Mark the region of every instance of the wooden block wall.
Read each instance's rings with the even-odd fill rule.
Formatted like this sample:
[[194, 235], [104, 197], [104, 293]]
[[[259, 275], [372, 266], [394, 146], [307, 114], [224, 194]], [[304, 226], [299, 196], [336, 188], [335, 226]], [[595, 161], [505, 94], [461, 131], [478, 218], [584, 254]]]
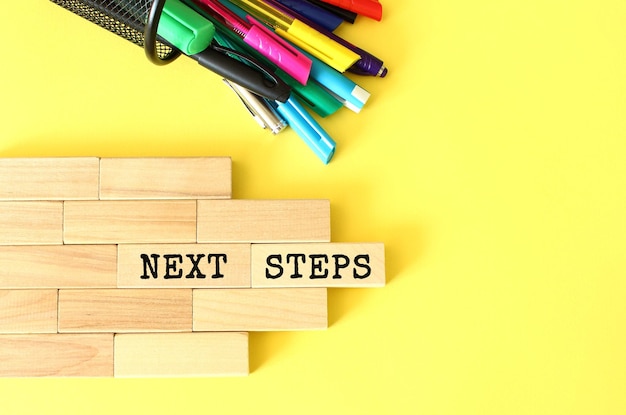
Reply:
[[0, 376], [114, 376], [118, 377], [209, 376], [236, 376], [248, 374], [248, 331], [315, 330], [327, 328], [327, 287], [377, 287], [385, 284], [384, 247], [381, 243], [330, 243], [330, 204], [328, 200], [232, 200], [231, 158], [73, 158], [0, 159], [0, 363]]

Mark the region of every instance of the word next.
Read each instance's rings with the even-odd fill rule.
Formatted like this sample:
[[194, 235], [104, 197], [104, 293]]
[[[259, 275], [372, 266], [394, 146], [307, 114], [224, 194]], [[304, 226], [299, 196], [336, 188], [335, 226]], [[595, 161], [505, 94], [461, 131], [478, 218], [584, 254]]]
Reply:
[[187, 254], [184, 256], [181, 254], [166, 254], [162, 255], [156, 254], [141, 254], [140, 256], [143, 262], [143, 274], [139, 277], [142, 279], [157, 278], [160, 276], [165, 279], [186, 278], [206, 278], [208, 274], [212, 278], [224, 278], [224, 274], [220, 272], [220, 264], [226, 264], [228, 261], [227, 254], [222, 253], [210, 254]]

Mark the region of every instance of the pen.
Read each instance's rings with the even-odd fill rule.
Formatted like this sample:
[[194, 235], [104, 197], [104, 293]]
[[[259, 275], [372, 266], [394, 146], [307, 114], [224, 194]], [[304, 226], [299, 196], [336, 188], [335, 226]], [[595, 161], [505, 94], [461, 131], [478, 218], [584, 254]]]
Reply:
[[[383, 61], [366, 51], [354, 45], [342, 38], [327, 30], [294, 11], [292, 14], [302, 21], [328, 38], [331, 39], [359, 55], [359, 58], [356, 63], [348, 68], [348, 71], [356, 74], [385, 77], [387, 73], [387, 69], [384, 65]], [[284, 6], [283, 6], [275, 0], [263, 0], [268, 4], [280, 10], [284, 10]]]
[[[312, 64], [310, 77], [333, 94], [336, 98], [340, 100], [345, 107], [357, 113], [361, 110], [370, 97], [370, 93], [358, 85], [348, 77], [327, 65], [319, 59], [305, 51], [299, 48], [302, 53], [311, 59]], [[246, 14], [243, 10], [233, 7], [232, 11], [240, 16]], [[220, 33], [217, 31], [216, 36]]]
[[[283, 81], [279, 77], [272, 73], [260, 63], [250, 57], [239, 54], [231, 50], [212, 43], [209, 47], [197, 54], [191, 55], [200, 65], [216, 73], [233, 82], [269, 99], [285, 102], [291, 93], [291, 88]], [[228, 55], [234, 55], [249, 63], [251, 66], [238, 60], [232, 58]]]
[[382, 17], [382, 4], [375, 0], [321, 0], [323, 1], [336, 6], [352, 11], [356, 12], [357, 14], [366, 16], [376, 20], [380, 21]]
[[[301, 105], [292, 94], [288, 99], [282, 102], [276, 100], [268, 102], [283, 118], [288, 124], [325, 164], [329, 162], [335, 151], [335, 142]], [[232, 47], [232, 42], [218, 31], [216, 34], [216, 41], [222, 46]], [[259, 123], [257, 116], [255, 118]]]
[[263, 128], [268, 128], [273, 134], [277, 134], [283, 130], [287, 125], [286, 121], [278, 114], [276, 112], [273, 107], [268, 104], [264, 99], [252, 93], [241, 86], [224, 79], [225, 84], [229, 86], [236, 94], [245, 107], [250, 113], [255, 121]]
[[192, 9], [177, 0], [168, 0], [165, 4], [157, 30], [163, 38], [189, 56], [197, 60], [199, 64], [222, 76], [263, 96], [276, 100], [285, 101], [290, 93], [290, 87], [274, 74], [260, 63], [249, 57], [242, 56], [238, 57], [244, 60], [253, 66], [244, 63], [228, 56], [234, 52], [218, 46], [212, 42], [215, 31], [213, 24]]
[[[280, 36], [284, 38], [322, 60], [329, 65], [341, 72], [353, 65], [361, 57], [356, 53], [319, 32], [303, 22], [269, 5], [265, 2], [261, 0], [232, 0], [229, 2], [244, 10], [268, 25]], [[227, 0], [220, 1], [228, 7]]]
[[322, 1], [320, 0], [305, 0], [308, 2], [314, 4], [331, 12], [335, 14], [340, 17], [347, 22], [353, 24], [356, 20], [357, 15], [356, 13]]
[[[302, 84], [296, 81], [290, 76], [278, 67], [274, 73], [292, 88], [292, 92], [307, 106], [320, 116], [325, 117], [335, 112], [343, 106], [343, 102], [329, 91], [313, 80], [309, 80], [306, 84]], [[242, 53], [248, 53], [262, 61], [266, 59], [257, 52], [251, 49], [238, 37], [231, 32], [225, 31], [218, 27], [218, 31], [215, 34], [215, 38], [218, 43], [223, 46], [232, 49], [242, 51]], [[324, 64], [320, 63], [329, 69], [338, 74], [338, 72]], [[313, 57], [305, 55], [301, 52], [304, 56], [314, 59]], [[273, 64], [265, 62], [270, 66]]]
[[191, 0], [194, 4], [226, 28], [241, 38], [250, 46], [302, 84], [306, 84], [310, 73], [311, 61], [286, 41], [282, 39], [255, 20], [249, 17], [247, 21], [237, 15], [216, 0]]
[[304, 0], [276, 0], [281, 4], [289, 9], [297, 12], [301, 15], [305, 17], [331, 32], [338, 28], [344, 20], [340, 17], [325, 9]]

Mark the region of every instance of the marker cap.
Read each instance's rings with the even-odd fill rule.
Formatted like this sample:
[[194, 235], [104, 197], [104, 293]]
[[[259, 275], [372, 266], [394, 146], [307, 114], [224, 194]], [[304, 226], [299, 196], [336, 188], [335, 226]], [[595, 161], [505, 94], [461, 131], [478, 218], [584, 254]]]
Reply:
[[286, 119], [289, 125], [303, 140], [316, 155], [327, 165], [334, 154], [336, 145], [334, 141], [312, 117], [304, 109], [294, 97], [290, 97], [287, 102], [278, 104], [277, 109], [280, 114]]
[[178, 0], [167, 0], [164, 6], [159, 22], [157, 32], [159, 36], [166, 40], [185, 54], [192, 55], [200, 52], [207, 48], [211, 42], [215, 33], [215, 28], [213, 24], [192, 9], [182, 3]]
[[277, 28], [275, 32], [313, 55], [327, 64], [340, 72], [344, 72], [351, 66], [360, 59], [360, 55], [352, 51], [344, 46], [321, 34], [316, 30], [298, 20], [294, 20], [289, 28], [285, 31]]
[[244, 39], [245, 43], [262, 53], [265, 57], [287, 73], [301, 84], [306, 84], [308, 80], [312, 64], [311, 60], [287, 42], [282, 39], [268, 29], [252, 17], [247, 16], [248, 20], [252, 25]]

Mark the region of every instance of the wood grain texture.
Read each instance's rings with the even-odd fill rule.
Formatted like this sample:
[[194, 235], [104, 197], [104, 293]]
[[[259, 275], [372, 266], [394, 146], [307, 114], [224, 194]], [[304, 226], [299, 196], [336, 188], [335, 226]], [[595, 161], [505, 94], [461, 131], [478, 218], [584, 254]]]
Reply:
[[252, 265], [252, 287], [377, 287], [384, 286], [386, 282], [384, 244], [380, 243], [294, 243], [292, 244], [253, 244], [251, 253]]
[[198, 200], [198, 242], [303, 242], [307, 241], [324, 242], [330, 242], [330, 204], [328, 200], [234, 200]]
[[63, 240], [63, 202], [49, 201], [39, 201], [5, 202], [0, 201], [0, 245], [25, 245], [48, 244], [61, 244]]
[[57, 290], [0, 290], [0, 333], [57, 333]]
[[299, 288], [283, 289], [270, 288], [266, 289], [223, 289], [219, 290], [197, 289], [193, 291], [193, 331], [269, 331], [326, 329], [328, 325], [327, 300], [327, 290], [323, 288]]
[[150, 333], [148, 334], [116, 334], [115, 339], [115, 377], [193, 377], [224, 376], [244, 376], [249, 373], [248, 352], [248, 333], [164, 333], [158, 334]]
[[118, 268], [117, 283], [119, 288], [167, 288], [250, 287], [250, 244], [153, 244], [143, 245], [125, 244], [118, 247]]
[[61, 245], [39, 246], [0, 246], [0, 288], [112, 288], [116, 287], [117, 267], [117, 245]]
[[100, 199], [109, 199], [218, 199], [230, 198], [232, 193], [232, 166], [231, 159], [226, 157], [157, 157], [155, 158], [101, 158], [100, 163]]
[[192, 331], [192, 294], [190, 289], [172, 289], [168, 290], [154, 289], [82, 289], [78, 290], [59, 290], [58, 332], [110, 332], [114, 333], [139, 332], [163, 332]]
[[113, 334], [31, 334], [29, 335], [0, 335], [0, 376], [6, 377], [113, 377]]
[[98, 199], [99, 158], [91, 157], [64, 157], [52, 158], [0, 158], [0, 200], [64, 200], [87, 199]]
[[68, 244], [144, 243], [187, 243], [196, 241], [196, 201], [69, 201], [64, 203], [64, 242]]

